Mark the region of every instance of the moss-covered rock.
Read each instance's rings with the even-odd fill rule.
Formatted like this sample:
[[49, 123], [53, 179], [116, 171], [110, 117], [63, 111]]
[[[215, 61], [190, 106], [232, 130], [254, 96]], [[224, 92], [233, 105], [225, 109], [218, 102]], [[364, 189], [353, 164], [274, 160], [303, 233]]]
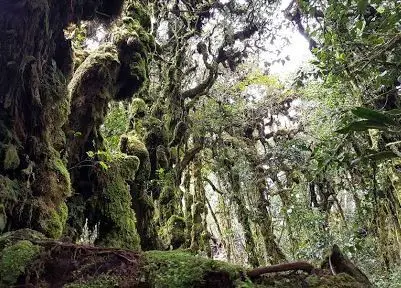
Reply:
[[19, 276], [25, 274], [27, 265], [35, 258], [39, 255], [40, 250], [39, 246], [37, 246], [26, 240], [21, 240], [12, 245], [5, 247], [0, 253], [0, 287], [9, 287], [17, 283]]

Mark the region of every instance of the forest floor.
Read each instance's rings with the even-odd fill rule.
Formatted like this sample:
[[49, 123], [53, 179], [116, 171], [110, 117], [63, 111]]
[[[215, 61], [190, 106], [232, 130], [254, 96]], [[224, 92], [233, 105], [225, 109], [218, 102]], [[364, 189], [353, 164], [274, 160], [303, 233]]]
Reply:
[[[5, 234], [0, 237], [0, 287], [67, 287], [72, 288], [107, 287], [222, 287], [295, 287], [365, 287], [370, 286], [344, 273], [334, 275], [330, 269], [308, 269], [311, 265], [304, 262], [287, 263], [250, 270], [223, 262], [194, 255], [184, 251], [158, 251], [138, 252], [120, 249], [81, 245], [47, 239], [37, 232], [30, 230], [21, 230]], [[293, 265], [300, 267], [300, 269], [287, 269]]]

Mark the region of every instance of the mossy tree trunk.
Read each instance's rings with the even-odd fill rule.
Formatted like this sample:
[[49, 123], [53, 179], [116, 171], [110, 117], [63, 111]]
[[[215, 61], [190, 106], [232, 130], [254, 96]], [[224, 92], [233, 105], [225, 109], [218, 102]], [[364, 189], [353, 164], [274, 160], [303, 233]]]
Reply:
[[[101, 1], [48, 1], [44, 0], [24, 1], [1, 1], [0, 20], [0, 64], [2, 68], [0, 76], [0, 198], [3, 208], [0, 217], [4, 223], [0, 229], [4, 231], [27, 227], [33, 228], [55, 238], [60, 237], [64, 228], [67, 215], [65, 201], [71, 194], [70, 176], [67, 170], [64, 156], [65, 148], [65, 136], [62, 130], [69, 112], [69, 100], [66, 83], [71, 79], [72, 67], [72, 54], [71, 43], [65, 39], [63, 30], [69, 23], [88, 18], [93, 18], [96, 11], [113, 16], [120, 9], [121, 1], [110, 1], [106, 4]], [[113, 5], [114, 11], [109, 10]]]
[[245, 249], [248, 256], [248, 260], [249, 264], [253, 267], [259, 267], [259, 260], [256, 254], [256, 247], [254, 238], [251, 229], [250, 221], [249, 212], [245, 205], [243, 197], [241, 193], [241, 186], [239, 174], [231, 169], [230, 167], [229, 171], [229, 180], [231, 185], [233, 196], [234, 201], [237, 206], [237, 213], [239, 222], [242, 226], [244, 232], [245, 240]]
[[205, 191], [203, 182], [202, 169], [202, 162], [200, 157], [196, 157], [193, 166], [194, 187], [193, 204], [192, 210], [191, 241], [190, 249], [194, 251], [205, 251], [211, 257], [210, 245], [209, 240], [210, 240], [210, 236], [206, 226], [206, 216], [207, 212]]
[[257, 166], [255, 170], [256, 180], [256, 188], [258, 197], [257, 204], [257, 222], [260, 228], [261, 233], [263, 238], [267, 259], [270, 264], [276, 264], [281, 263], [286, 261], [286, 258], [276, 241], [273, 229], [272, 217], [270, 214], [268, 209], [269, 205], [268, 196], [266, 192], [267, 186], [263, 168], [262, 166]]
[[[135, 216], [134, 211], [129, 204], [131, 200], [136, 203], [143, 199], [142, 191], [143, 183], [148, 177], [149, 157], [148, 152], [142, 142], [133, 135], [127, 135], [121, 139], [121, 151], [129, 155], [111, 155], [105, 151], [103, 140], [100, 129], [108, 110], [109, 102], [130, 99], [143, 88], [147, 82], [148, 74], [147, 59], [149, 51], [154, 44], [152, 38], [148, 32], [150, 28], [150, 18], [144, 6], [137, 1], [126, 1], [122, 19], [112, 25], [113, 41], [102, 45], [85, 59], [75, 72], [70, 84], [72, 107], [67, 128], [70, 134], [68, 140], [69, 164], [72, 175], [72, 182], [76, 193], [69, 202], [70, 209], [68, 234], [75, 239], [80, 236], [87, 218], [90, 230], [99, 229], [97, 242], [117, 247], [138, 248], [138, 235], [135, 225]], [[143, 232], [144, 222], [140, 219], [138, 228], [139, 236], [149, 235]], [[109, 161], [112, 169], [102, 172], [102, 167], [107, 166]], [[141, 243], [152, 245], [145, 239], [141, 239]], [[133, 165], [132, 159], [139, 160], [138, 165]], [[143, 217], [147, 213], [142, 213], [137, 209], [139, 216]], [[128, 190], [129, 183], [133, 191]], [[146, 200], [140, 203], [147, 204]]]

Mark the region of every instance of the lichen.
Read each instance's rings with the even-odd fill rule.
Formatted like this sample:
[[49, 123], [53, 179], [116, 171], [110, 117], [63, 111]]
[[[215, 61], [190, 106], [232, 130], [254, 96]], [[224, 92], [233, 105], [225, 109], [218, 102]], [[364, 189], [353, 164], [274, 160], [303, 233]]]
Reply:
[[4, 248], [0, 253], [0, 286], [9, 287], [17, 283], [19, 276], [24, 274], [27, 266], [33, 259], [39, 255], [40, 249], [39, 247], [26, 240], [21, 240], [10, 246]]

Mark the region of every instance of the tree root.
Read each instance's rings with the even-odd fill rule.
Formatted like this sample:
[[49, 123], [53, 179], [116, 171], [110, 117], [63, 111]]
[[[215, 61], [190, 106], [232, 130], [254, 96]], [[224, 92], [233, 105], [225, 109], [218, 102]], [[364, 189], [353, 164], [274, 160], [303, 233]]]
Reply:
[[315, 270], [314, 266], [308, 263], [303, 261], [298, 261], [300, 262], [285, 263], [264, 267], [256, 268], [247, 272], [247, 276], [252, 279], [259, 277], [264, 274], [269, 273], [293, 271], [299, 270], [304, 271], [310, 274]]

